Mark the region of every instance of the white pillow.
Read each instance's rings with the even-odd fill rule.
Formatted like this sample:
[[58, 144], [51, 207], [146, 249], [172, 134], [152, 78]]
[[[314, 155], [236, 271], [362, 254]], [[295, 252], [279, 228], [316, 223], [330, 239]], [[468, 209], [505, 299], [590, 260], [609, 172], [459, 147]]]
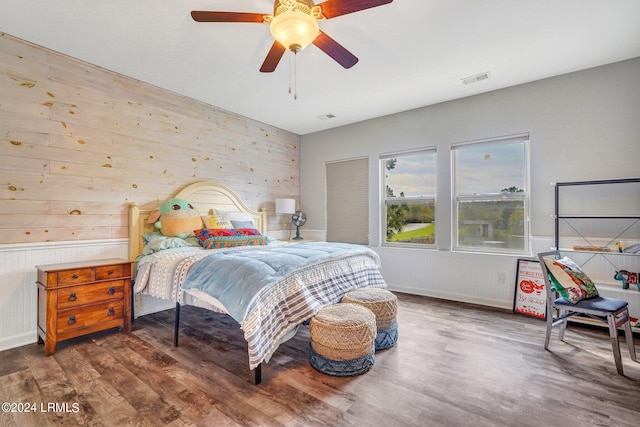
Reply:
[[228, 216], [230, 221], [246, 222], [247, 221], [253, 222], [253, 217], [249, 214], [245, 212], [233, 211], [232, 212], [228, 212]]
[[234, 228], [233, 223], [244, 223], [245, 225], [249, 222], [253, 225], [250, 227], [243, 227], [246, 228], [252, 228], [256, 226], [254, 226], [253, 217], [249, 214], [245, 212], [235, 211], [224, 211], [215, 209], [214, 214], [217, 222], [221, 228]]

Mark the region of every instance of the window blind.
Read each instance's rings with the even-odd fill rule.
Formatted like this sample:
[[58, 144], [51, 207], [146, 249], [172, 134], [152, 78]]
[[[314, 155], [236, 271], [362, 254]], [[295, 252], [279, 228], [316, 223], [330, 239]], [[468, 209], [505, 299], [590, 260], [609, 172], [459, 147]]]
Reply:
[[368, 157], [326, 163], [327, 213], [327, 241], [352, 243], [369, 245], [369, 211], [369, 181], [368, 174], [369, 166]]

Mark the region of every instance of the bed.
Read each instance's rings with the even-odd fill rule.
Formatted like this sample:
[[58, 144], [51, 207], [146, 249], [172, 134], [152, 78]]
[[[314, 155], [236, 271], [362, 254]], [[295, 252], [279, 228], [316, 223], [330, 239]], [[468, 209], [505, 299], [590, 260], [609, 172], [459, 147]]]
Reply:
[[387, 287], [379, 271], [379, 259], [376, 253], [365, 246], [322, 242], [287, 243], [268, 238], [266, 210], [251, 210], [232, 189], [213, 181], [201, 181], [188, 186], [173, 196], [189, 201], [205, 218], [216, 213], [226, 213], [241, 219], [244, 226], [249, 219], [266, 244], [226, 248], [206, 249], [197, 244], [171, 240], [171, 245], [166, 244], [167, 239], [161, 238], [161, 245], [156, 245], [158, 232], [148, 221], [151, 211], [132, 204], [129, 210], [129, 253], [131, 261], [136, 261], [134, 293], [174, 301], [176, 308], [174, 346], [178, 345], [180, 305], [191, 305], [230, 315], [238, 322], [248, 344], [249, 369], [253, 371], [256, 385], [261, 382], [261, 365], [269, 360], [280, 344], [293, 336], [300, 325], [307, 321], [323, 307], [339, 302], [343, 294], [358, 287]]

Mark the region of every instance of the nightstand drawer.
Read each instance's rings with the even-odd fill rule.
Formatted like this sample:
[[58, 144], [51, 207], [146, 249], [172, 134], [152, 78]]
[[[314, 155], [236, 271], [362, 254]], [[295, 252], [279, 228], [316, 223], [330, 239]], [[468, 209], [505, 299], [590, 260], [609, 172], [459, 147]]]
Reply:
[[106, 282], [62, 288], [58, 290], [58, 308], [61, 309], [99, 302], [107, 301], [112, 299], [117, 300], [122, 300], [124, 296], [124, 280], [115, 280]]
[[124, 277], [124, 268], [121, 264], [119, 265], [115, 265], [96, 267], [95, 272], [95, 281], [116, 279]]
[[81, 269], [69, 270], [57, 272], [57, 282], [58, 286], [65, 285], [70, 285], [80, 283], [86, 283], [92, 281], [93, 268], [83, 268]]
[[91, 326], [101, 323], [123, 318], [123, 300], [89, 306], [60, 310], [58, 316], [57, 333], [63, 333], [70, 330]]

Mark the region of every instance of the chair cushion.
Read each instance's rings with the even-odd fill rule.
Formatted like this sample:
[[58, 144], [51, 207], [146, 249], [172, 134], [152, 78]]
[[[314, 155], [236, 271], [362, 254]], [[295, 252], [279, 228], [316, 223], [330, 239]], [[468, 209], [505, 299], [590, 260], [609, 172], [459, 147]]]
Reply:
[[579, 307], [582, 308], [596, 310], [606, 312], [615, 312], [629, 305], [627, 301], [613, 298], [601, 297], [595, 297], [593, 298], [581, 300], [575, 304], [570, 302], [564, 298], [559, 298], [555, 300], [555, 306], [566, 306], [570, 309]]
[[598, 296], [598, 292], [594, 283], [578, 265], [568, 257], [564, 257], [556, 260], [552, 259], [545, 259], [545, 264], [549, 274], [549, 278], [553, 285], [560, 295], [568, 301], [574, 304], [581, 300], [596, 297]]

